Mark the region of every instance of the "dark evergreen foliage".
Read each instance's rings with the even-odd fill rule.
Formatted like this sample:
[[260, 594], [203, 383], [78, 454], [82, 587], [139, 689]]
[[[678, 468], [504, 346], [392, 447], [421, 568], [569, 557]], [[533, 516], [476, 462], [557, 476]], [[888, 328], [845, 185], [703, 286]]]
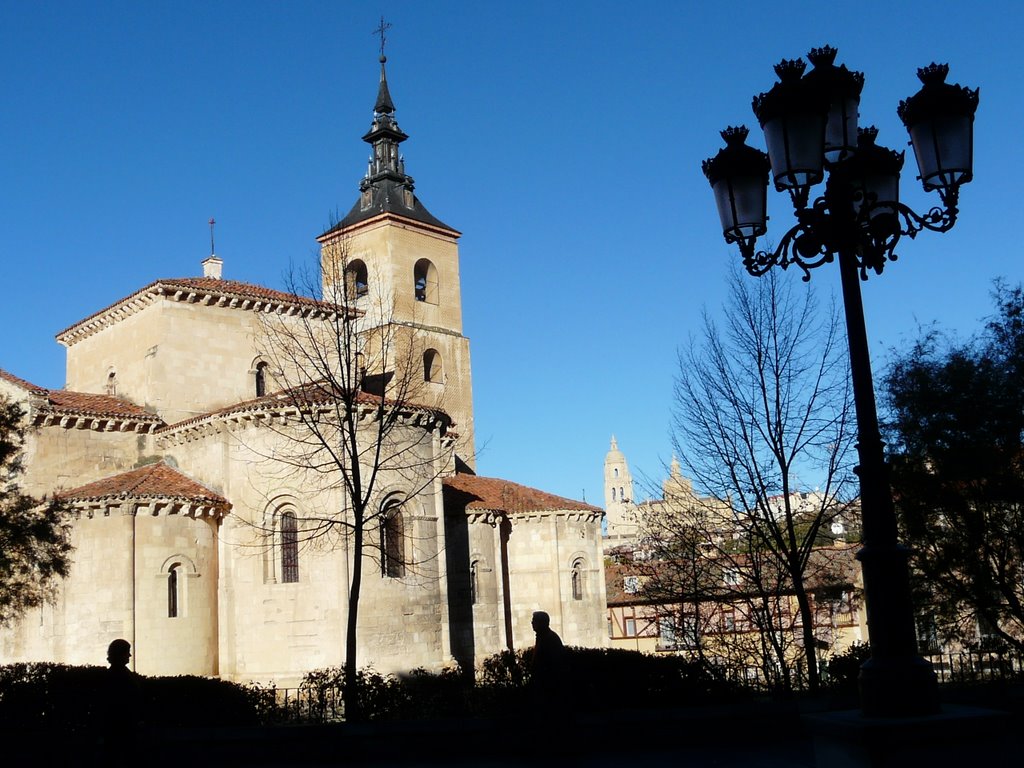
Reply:
[[8, 624], [26, 611], [43, 603], [52, 592], [55, 578], [67, 576], [71, 566], [70, 511], [67, 505], [56, 499], [40, 500], [23, 493], [18, 483], [23, 472], [22, 459], [25, 437], [24, 409], [18, 404], [0, 396], [0, 624]]
[[913, 549], [923, 627], [934, 625], [942, 639], [955, 639], [970, 646], [1024, 648], [1024, 443], [1024, 297], [1020, 286], [1013, 288], [997, 281], [993, 293], [995, 312], [982, 331], [964, 342], [950, 340], [934, 329], [925, 333], [911, 348], [893, 361], [883, 382], [889, 411], [888, 435], [894, 492], [904, 536]]

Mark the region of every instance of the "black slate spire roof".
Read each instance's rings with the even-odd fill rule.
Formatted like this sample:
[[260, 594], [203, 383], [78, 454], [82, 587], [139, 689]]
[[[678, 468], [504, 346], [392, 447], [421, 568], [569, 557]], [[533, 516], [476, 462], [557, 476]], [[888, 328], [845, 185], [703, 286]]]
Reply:
[[324, 235], [385, 213], [390, 213], [455, 232], [448, 226], [429, 213], [414, 194], [414, 179], [405, 172], [404, 158], [399, 152], [399, 145], [409, 137], [401, 131], [394, 117], [395, 108], [389, 91], [385, 67], [387, 57], [380, 55], [380, 80], [371, 128], [362, 138], [373, 147], [366, 174], [360, 183], [360, 197], [346, 216]]

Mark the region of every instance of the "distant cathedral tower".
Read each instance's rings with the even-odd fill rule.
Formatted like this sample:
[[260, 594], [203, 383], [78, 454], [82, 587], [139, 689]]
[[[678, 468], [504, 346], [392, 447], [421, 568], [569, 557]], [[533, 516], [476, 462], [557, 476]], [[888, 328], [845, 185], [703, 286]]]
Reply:
[[379, 87], [370, 130], [361, 138], [373, 147], [366, 174], [360, 183], [358, 201], [341, 221], [318, 237], [325, 288], [334, 280], [343, 280], [356, 308], [363, 312], [368, 345], [367, 359], [374, 359], [373, 339], [389, 338], [378, 345], [385, 350], [382, 358], [368, 374], [386, 374], [404, 366], [413, 372], [422, 385], [412, 399], [442, 408], [453, 418], [458, 438], [455, 451], [461, 463], [475, 468], [474, 430], [469, 341], [462, 333], [461, 297], [458, 244], [461, 233], [432, 216], [414, 194], [414, 180], [406, 173], [404, 157], [399, 153], [399, 145], [408, 138], [396, 121], [385, 70], [386, 57], [382, 54]]
[[607, 526], [607, 535], [611, 537], [635, 533], [633, 482], [625, 455], [619, 450], [616, 438], [612, 435], [609, 450], [606, 455], [604, 467], [605, 506]]

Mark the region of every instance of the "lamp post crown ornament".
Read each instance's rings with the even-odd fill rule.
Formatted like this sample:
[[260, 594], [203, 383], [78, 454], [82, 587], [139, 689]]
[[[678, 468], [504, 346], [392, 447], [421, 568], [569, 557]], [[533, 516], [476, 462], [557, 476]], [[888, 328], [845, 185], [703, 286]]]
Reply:
[[979, 90], [945, 83], [949, 68], [947, 64], [933, 63], [917, 70], [917, 75], [924, 87], [916, 94], [900, 102], [896, 112], [908, 128], [921, 120], [933, 119], [947, 113], [973, 118], [979, 103]]

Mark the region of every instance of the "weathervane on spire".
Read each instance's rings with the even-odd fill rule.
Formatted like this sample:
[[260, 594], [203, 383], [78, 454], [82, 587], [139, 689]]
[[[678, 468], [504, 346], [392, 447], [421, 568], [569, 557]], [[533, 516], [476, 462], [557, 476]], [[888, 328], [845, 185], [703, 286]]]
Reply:
[[210, 231], [211, 251], [211, 256], [215, 255], [214, 240], [214, 230], [215, 220], [212, 216], [209, 220]]
[[371, 33], [380, 36], [380, 57], [382, 62], [386, 60], [385, 53], [386, 35], [386, 31], [392, 27], [391, 23], [386, 23], [383, 14], [380, 18], [380, 25]]

